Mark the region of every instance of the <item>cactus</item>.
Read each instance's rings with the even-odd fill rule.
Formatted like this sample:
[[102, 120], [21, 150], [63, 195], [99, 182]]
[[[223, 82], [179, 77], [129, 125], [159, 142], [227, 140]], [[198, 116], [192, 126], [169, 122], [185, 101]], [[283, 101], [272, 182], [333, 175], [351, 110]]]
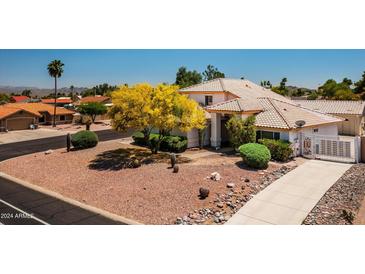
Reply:
[[70, 150], [71, 144], [71, 136], [69, 132], [67, 135], [67, 152], [71, 151]]
[[176, 164], [176, 154], [172, 153], [170, 155], [171, 167], [174, 168]]

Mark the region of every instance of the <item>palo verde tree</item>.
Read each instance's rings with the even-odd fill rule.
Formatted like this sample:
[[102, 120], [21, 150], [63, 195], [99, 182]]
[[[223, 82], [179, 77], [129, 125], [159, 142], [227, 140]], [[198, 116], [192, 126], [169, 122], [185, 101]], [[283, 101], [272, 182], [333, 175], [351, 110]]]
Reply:
[[77, 109], [80, 114], [87, 115], [91, 118], [92, 123], [94, 123], [97, 115], [102, 115], [106, 113], [107, 113], [107, 108], [103, 103], [97, 102], [90, 102], [86, 103], [83, 103], [78, 106]]
[[118, 131], [125, 131], [132, 128], [140, 130], [144, 134], [145, 143], [149, 144], [149, 137], [153, 128], [152, 111], [151, 106], [152, 108], [153, 87], [146, 83], [141, 83], [130, 87], [125, 85], [121, 86], [111, 94], [113, 105], [109, 112], [109, 116], [111, 117], [113, 128]]
[[59, 60], [53, 60], [53, 61], [49, 63], [47, 68], [48, 70], [49, 75], [55, 79], [54, 101], [54, 109], [53, 122], [52, 126], [55, 127], [56, 125], [55, 119], [56, 117], [56, 108], [57, 90], [57, 79], [61, 77], [63, 73], [63, 68], [64, 64]]
[[186, 132], [194, 128], [201, 129], [205, 127], [205, 113], [196, 102], [177, 92], [179, 86], [173, 85], [161, 84], [154, 87], [147, 84], [138, 84], [132, 87], [121, 87], [116, 91], [112, 95], [113, 106], [110, 111], [109, 114], [112, 119], [112, 124], [113, 128], [120, 131], [124, 131], [129, 128], [136, 128], [141, 130], [147, 141], [153, 128], [159, 131], [159, 136], [152, 140], [150, 146], [153, 153], [157, 153], [161, 142], [165, 136], [169, 135], [174, 128], [177, 128], [184, 132]]

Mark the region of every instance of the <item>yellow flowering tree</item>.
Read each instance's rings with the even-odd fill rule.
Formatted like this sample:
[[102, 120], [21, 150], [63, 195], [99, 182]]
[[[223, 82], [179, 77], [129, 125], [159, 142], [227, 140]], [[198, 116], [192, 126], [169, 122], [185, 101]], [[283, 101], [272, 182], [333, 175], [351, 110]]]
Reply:
[[113, 105], [109, 114], [112, 119], [112, 125], [117, 130], [125, 130], [129, 128], [136, 128], [141, 129], [147, 141], [152, 130], [156, 128], [159, 132], [158, 137], [151, 140], [151, 150], [156, 154], [164, 137], [170, 134], [173, 129], [177, 128], [184, 132], [186, 132], [194, 128], [201, 130], [206, 127], [206, 123], [204, 110], [194, 101], [178, 93], [178, 86], [174, 85], [160, 84], [153, 88], [153, 87], [147, 84], [138, 84], [132, 87], [122, 87], [112, 94]]
[[146, 83], [140, 83], [142, 84], [137, 84], [131, 87], [125, 86], [120, 86], [117, 90], [112, 93], [112, 99], [113, 105], [109, 112], [109, 115], [112, 120], [112, 125], [115, 130], [122, 131], [126, 131], [127, 129], [134, 128], [141, 130], [144, 135], [146, 143], [148, 143], [151, 130], [153, 129], [151, 104], [154, 90], [152, 86]]

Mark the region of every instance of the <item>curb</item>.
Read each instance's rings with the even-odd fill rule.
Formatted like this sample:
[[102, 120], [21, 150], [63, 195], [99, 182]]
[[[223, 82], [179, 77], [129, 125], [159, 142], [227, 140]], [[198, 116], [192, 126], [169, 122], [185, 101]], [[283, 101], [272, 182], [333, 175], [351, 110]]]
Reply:
[[143, 225], [143, 224], [133, 220], [117, 215], [101, 209], [85, 204], [73, 199], [64, 196], [60, 194], [43, 188], [39, 186], [34, 185], [28, 182], [14, 177], [5, 173], [0, 172], [0, 178], [4, 179], [23, 186], [27, 188], [31, 189], [60, 200], [70, 204], [100, 215], [118, 222], [124, 223], [128, 225]]

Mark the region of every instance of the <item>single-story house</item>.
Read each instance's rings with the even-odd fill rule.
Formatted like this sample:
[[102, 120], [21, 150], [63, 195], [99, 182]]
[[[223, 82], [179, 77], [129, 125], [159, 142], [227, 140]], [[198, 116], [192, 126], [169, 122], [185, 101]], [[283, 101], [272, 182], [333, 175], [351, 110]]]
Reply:
[[108, 106], [109, 105], [112, 103], [111, 98], [106, 96], [98, 95], [94, 96], [90, 96], [82, 97], [79, 101], [79, 103], [83, 103], [98, 102], [102, 103]]
[[[255, 84], [247, 80], [222, 78], [219, 78], [188, 87], [180, 89], [179, 92], [198, 102], [206, 110], [208, 118], [208, 124], [205, 134], [204, 144], [214, 147], [219, 147], [228, 141], [228, 133], [225, 125], [229, 118], [233, 115], [239, 116], [245, 118], [251, 115], [256, 115], [256, 120], [257, 134], [258, 138], [266, 138], [287, 140], [296, 145], [298, 155], [299, 151], [299, 144], [302, 137], [301, 133], [308, 135], [316, 135], [320, 136], [327, 135], [330, 137], [338, 136], [338, 126], [343, 120], [342, 118], [330, 115], [314, 110], [308, 108], [302, 107], [295, 102], [270, 90]], [[192, 130], [186, 134], [188, 138], [188, 147], [193, 147], [198, 145], [198, 135], [197, 130]]]
[[[112, 106], [112, 101], [110, 97], [99, 95], [95, 95], [97, 96], [89, 96], [83, 97], [76, 103], [78, 104], [94, 102], [98, 102], [103, 104], [108, 108]], [[104, 120], [108, 120], [109, 118], [107, 114], [103, 114], [105, 115], [97, 115], [96, 120], [97, 121]]]
[[19, 95], [15, 95], [10, 97], [10, 102], [13, 103], [22, 103], [29, 102], [30, 98], [27, 96]]
[[[64, 98], [57, 98], [56, 101], [56, 106], [63, 107], [66, 105], [72, 104], [73, 102], [71, 98], [67, 97], [62, 97]], [[54, 105], [55, 101], [55, 100], [51, 98], [49, 99], [41, 99], [41, 102], [45, 104], [49, 104]]]
[[[11, 104], [7, 104], [0, 106], [0, 131], [16, 130], [29, 129], [32, 124], [36, 126], [40, 124], [51, 124], [53, 120], [54, 109], [55, 108], [51, 105], [40, 103], [13, 103]], [[59, 107], [56, 107], [56, 124], [68, 123], [72, 123], [74, 111]]]
[[295, 100], [295, 102], [301, 106], [308, 108], [328, 114], [334, 115], [340, 117], [344, 119], [338, 126], [338, 130], [340, 135], [358, 136], [363, 136], [365, 133], [365, 101], [351, 101], [329, 100]]

